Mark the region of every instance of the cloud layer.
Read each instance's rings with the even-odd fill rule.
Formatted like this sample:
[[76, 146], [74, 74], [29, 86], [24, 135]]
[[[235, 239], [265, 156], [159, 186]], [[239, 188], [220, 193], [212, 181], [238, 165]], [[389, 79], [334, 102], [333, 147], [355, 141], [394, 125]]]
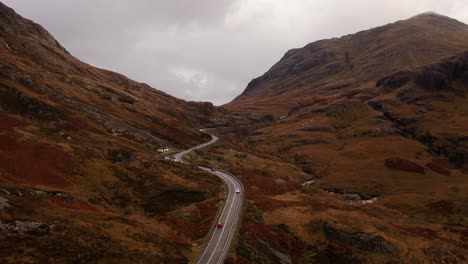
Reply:
[[88, 63], [122, 73], [138, 81], [145, 82], [156, 88], [187, 100], [210, 101], [216, 104], [226, 103], [242, 92], [249, 81], [267, 71], [286, 51], [320, 39], [340, 36], [407, 18], [426, 11], [434, 11], [468, 23], [468, 2], [464, 0], [409, 0], [356, 0], [352, 1], [336, 0], [292, 0], [288, 1], [278, 0], [141, 0], [135, 1], [113, 0], [3, 0], [5, 4], [13, 8], [22, 15], [44, 26], [75, 56]]

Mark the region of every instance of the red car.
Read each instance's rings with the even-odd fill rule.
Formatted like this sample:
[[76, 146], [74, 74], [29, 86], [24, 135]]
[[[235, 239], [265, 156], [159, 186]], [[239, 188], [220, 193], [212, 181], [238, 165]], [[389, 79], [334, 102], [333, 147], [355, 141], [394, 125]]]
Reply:
[[217, 228], [221, 228], [225, 225], [224, 224], [220, 222], [220, 223], [217, 224]]

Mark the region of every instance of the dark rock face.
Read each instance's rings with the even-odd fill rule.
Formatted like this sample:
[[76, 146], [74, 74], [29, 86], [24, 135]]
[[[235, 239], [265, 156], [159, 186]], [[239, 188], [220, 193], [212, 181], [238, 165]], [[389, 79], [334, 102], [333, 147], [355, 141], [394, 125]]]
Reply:
[[451, 89], [451, 85], [453, 81], [461, 81], [466, 83], [468, 75], [468, 52], [466, 52], [461, 55], [455, 58], [450, 59], [438, 64], [434, 64], [429, 66], [424, 67], [418, 74], [415, 79], [415, 83], [426, 89], [434, 91], [447, 90]]
[[246, 88], [242, 94], [240, 95], [248, 95], [252, 93], [262, 82], [263, 84], [263, 82], [265, 78], [262, 76], [251, 80], [248, 84]]
[[[287, 52], [284, 57], [267, 72], [263, 75], [250, 81], [243, 93], [240, 95], [245, 97], [251, 95], [255, 90], [259, 90], [270, 85], [274, 82], [290, 75], [305, 75], [314, 70], [322, 73], [331, 75], [339, 73], [348, 67], [341, 59], [341, 55], [337, 54], [332, 50], [321, 47], [321, 43], [312, 43], [302, 49], [298, 49]], [[280, 85], [274, 87], [282, 87]]]
[[[289, 68], [289, 73], [295, 74], [299, 74], [321, 65], [325, 64], [331, 60], [333, 60], [336, 56], [335, 54], [331, 52], [324, 51], [317, 54], [313, 57], [308, 60], [305, 60], [293, 65]], [[333, 68], [329, 70], [333, 72]], [[336, 68], [340, 68], [342, 67], [338, 67]]]
[[389, 76], [387, 76], [377, 81], [376, 86], [376, 87], [380, 87], [383, 86], [384, 90], [388, 92], [390, 92], [394, 90], [403, 86], [411, 81], [412, 73], [408, 71], [401, 71]]
[[453, 65], [448, 64], [446, 65], [436, 65], [430, 66], [424, 69], [416, 75], [415, 81], [416, 85], [432, 91], [441, 91], [450, 89], [452, 78], [451, 74]]
[[399, 158], [390, 158], [386, 160], [385, 161], [385, 166], [390, 169], [394, 170], [398, 170], [423, 174], [425, 173], [425, 169], [423, 167], [416, 163], [411, 161]]
[[429, 97], [425, 95], [415, 95], [415, 85], [407, 85], [398, 92], [397, 96], [400, 100], [409, 104], [410, 104], [423, 101], [427, 99]]
[[468, 83], [468, 52], [465, 52], [464, 54], [460, 56], [459, 60], [455, 63], [454, 72], [453, 71], [454, 77], [455, 79], [459, 79], [460, 80], [464, 83]]
[[452, 81], [459, 81], [464, 83], [468, 82], [468, 52], [465, 52], [460, 55], [446, 60], [440, 63], [435, 64], [423, 67], [417, 71], [401, 71], [386, 77], [380, 79], [376, 84], [377, 87], [383, 87], [385, 91], [389, 92], [407, 85], [408, 83], [413, 82], [416, 86], [429, 91], [443, 91], [452, 90]]
[[384, 253], [391, 253], [395, 251], [394, 247], [387, 241], [379, 235], [374, 233], [356, 233], [352, 234], [336, 229], [332, 227], [326, 226], [324, 229], [325, 236], [327, 240], [334, 242], [342, 243], [350, 246], [358, 248], [365, 251]]
[[381, 114], [383, 114], [383, 118], [392, 122], [397, 126], [395, 127], [404, 131], [408, 130], [408, 127], [417, 123], [418, 121], [417, 119], [413, 118], [405, 117], [401, 117], [394, 113], [390, 111], [385, 111]]

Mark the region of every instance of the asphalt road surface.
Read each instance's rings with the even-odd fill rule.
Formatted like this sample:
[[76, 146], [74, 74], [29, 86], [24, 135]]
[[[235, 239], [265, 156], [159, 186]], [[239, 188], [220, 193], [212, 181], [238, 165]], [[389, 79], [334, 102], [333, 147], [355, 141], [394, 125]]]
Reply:
[[[239, 180], [234, 176], [226, 172], [205, 167], [198, 167], [201, 169], [216, 175], [226, 183], [228, 187], [228, 197], [225, 199], [224, 206], [217, 222], [223, 224], [222, 228], [213, 227], [209, 241], [205, 249], [199, 258], [197, 263], [202, 264], [222, 263], [228, 251], [239, 221], [244, 193], [243, 187]], [[200, 149], [208, 146], [216, 142], [219, 138], [210, 134], [212, 138], [211, 142], [204, 143], [187, 150], [181, 152], [174, 155], [175, 161], [187, 163], [183, 161], [183, 156], [196, 149]], [[200, 130], [208, 134], [205, 130]]]

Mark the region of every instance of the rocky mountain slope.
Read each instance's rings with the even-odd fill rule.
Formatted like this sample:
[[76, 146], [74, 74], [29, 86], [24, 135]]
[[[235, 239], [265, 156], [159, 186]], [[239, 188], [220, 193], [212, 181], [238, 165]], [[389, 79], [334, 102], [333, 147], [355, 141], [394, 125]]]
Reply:
[[236, 258], [242, 263], [261, 262], [324, 263], [462, 263], [466, 261], [467, 204], [468, 170], [467, 120], [468, 112], [468, 26], [450, 18], [434, 14], [423, 14], [406, 20], [339, 38], [318, 41], [290, 51], [266, 73], [249, 84], [243, 94], [225, 106], [236, 111], [247, 111], [270, 116], [270, 122], [262, 126], [246, 126], [239, 130], [224, 131], [225, 146], [214, 149], [209, 153], [218, 157], [221, 165], [242, 175], [248, 199], [246, 216], [242, 226], [242, 242], [238, 245]]
[[236, 110], [253, 111], [259, 113], [273, 113], [278, 117], [283, 116], [320, 94], [331, 94], [344, 91], [354, 90], [368, 84], [372, 85], [379, 78], [399, 70], [409, 69], [432, 63], [468, 49], [467, 42], [468, 26], [454, 19], [431, 13], [425, 13], [415, 17], [376, 28], [337, 38], [317, 41], [309, 44], [302, 48], [289, 50], [279, 62], [263, 75], [251, 81], [243, 93], [225, 106]]
[[93, 67], [75, 58], [41, 26], [16, 14], [13, 10], [0, 3], [0, 245], [0, 263], [80, 263], [84, 262], [103, 263], [168, 263], [185, 262], [198, 256], [193, 251], [208, 232], [217, 210], [222, 189], [219, 179], [195, 169], [166, 160], [158, 150], [166, 147], [173, 151], [208, 140], [197, 128], [212, 125], [214, 120], [222, 120], [222, 112], [209, 103], [186, 102], [113, 72]]

